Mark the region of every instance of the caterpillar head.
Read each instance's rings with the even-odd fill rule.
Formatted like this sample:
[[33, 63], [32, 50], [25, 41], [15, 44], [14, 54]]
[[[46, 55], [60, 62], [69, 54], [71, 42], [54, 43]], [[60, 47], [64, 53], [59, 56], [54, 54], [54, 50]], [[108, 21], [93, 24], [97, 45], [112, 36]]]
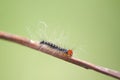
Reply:
[[72, 50], [68, 50], [67, 53], [67, 55], [71, 57], [73, 55], [73, 51]]

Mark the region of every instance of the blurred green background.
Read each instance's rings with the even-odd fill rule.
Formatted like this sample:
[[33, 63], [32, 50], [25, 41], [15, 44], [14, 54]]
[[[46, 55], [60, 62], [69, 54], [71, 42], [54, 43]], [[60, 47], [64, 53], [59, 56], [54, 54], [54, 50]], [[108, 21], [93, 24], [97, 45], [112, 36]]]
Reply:
[[[30, 26], [31, 35], [38, 38], [38, 42], [40, 40], [38, 36], [38, 35], [43, 33], [47, 34], [48, 38], [54, 42], [57, 38], [59, 42], [60, 40], [61, 45], [71, 49], [75, 52], [73, 56], [101, 66], [107, 67], [113, 69], [120, 71], [120, 1], [118, 0], [0, 0], [0, 31], [3, 31], [11, 33], [30, 38], [27, 31], [26, 32], [26, 27], [29, 28]], [[2, 40], [0, 40], [0, 80], [81, 80], [115, 80], [114, 78], [101, 74], [91, 70], [87, 70], [72, 64], [63, 61], [58, 59], [31, 49], [23, 46], [6, 41]], [[46, 33], [45, 31], [38, 32], [41, 26], [38, 26], [38, 25], [40, 21], [44, 22], [48, 25]], [[63, 36], [62, 39], [58, 37], [62, 34], [60, 33], [64, 33], [67, 34]], [[39, 34], [35, 35], [36, 31]], [[45, 36], [40, 36], [44, 39]], [[50, 33], [53, 36], [49, 36]]]

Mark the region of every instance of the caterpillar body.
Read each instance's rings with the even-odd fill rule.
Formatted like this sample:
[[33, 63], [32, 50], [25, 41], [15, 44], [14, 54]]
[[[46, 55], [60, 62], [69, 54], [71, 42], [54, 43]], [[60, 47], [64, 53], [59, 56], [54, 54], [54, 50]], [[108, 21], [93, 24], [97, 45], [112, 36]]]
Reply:
[[70, 57], [73, 55], [73, 51], [69, 49], [65, 49], [58, 46], [54, 44], [43, 40], [43, 41], [40, 42], [40, 44], [42, 44], [46, 45], [51, 48], [56, 50], [60, 51]]

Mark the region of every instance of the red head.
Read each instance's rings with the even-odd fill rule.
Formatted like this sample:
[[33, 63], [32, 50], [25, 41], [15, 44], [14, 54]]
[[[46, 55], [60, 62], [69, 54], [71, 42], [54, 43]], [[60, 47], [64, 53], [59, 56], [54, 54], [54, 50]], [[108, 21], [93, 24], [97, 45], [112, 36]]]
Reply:
[[72, 50], [68, 50], [67, 52], [68, 56], [72, 57], [71, 56], [73, 55], [73, 51]]

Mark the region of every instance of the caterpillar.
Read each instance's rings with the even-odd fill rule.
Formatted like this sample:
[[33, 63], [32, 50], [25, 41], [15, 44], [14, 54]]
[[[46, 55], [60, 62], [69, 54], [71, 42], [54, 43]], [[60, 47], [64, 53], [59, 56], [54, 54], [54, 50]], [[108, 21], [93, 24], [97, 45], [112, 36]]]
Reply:
[[48, 46], [53, 49], [60, 51], [64, 53], [68, 56], [71, 57], [73, 55], [73, 51], [70, 49], [65, 49], [58, 46], [54, 44], [43, 40], [43, 41], [40, 42], [40, 44], [43, 44]]

